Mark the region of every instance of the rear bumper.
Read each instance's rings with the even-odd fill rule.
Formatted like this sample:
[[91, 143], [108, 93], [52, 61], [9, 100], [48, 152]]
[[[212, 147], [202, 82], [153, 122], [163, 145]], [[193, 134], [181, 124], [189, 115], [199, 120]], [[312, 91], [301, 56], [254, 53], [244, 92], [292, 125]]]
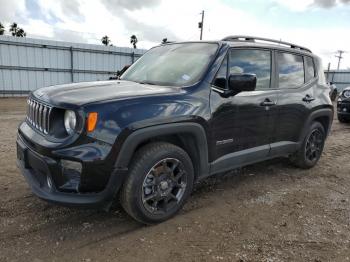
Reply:
[[109, 207], [120, 188], [128, 170], [114, 169], [110, 175], [107, 183], [104, 189], [98, 192], [62, 192], [55, 181], [57, 181], [56, 176], [60, 176], [61, 167], [58, 160], [45, 156], [39, 154], [28, 147], [19, 135], [17, 141], [17, 164], [23, 175], [30, 186], [34, 194], [46, 201], [66, 206], [70, 206], [94, 208], [101, 208], [105, 209]]

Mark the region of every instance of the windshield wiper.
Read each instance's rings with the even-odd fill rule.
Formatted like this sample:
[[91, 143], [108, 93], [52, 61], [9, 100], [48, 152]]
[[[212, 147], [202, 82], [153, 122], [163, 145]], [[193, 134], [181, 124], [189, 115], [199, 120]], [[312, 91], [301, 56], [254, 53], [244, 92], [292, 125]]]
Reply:
[[157, 85], [151, 82], [143, 81], [142, 81], [137, 83], [142, 84], [153, 85]]

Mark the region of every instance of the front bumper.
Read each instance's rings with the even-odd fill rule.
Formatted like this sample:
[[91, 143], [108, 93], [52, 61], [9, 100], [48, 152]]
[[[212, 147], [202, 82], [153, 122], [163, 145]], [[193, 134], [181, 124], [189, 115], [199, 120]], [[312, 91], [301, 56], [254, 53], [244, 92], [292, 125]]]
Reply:
[[337, 111], [338, 115], [344, 116], [346, 117], [350, 117], [350, 100], [348, 99], [349, 100], [338, 101], [337, 106]]
[[[98, 191], [84, 190], [78, 190], [74, 192], [66, 192], [59, 186], [63, 176], [60, 164], [60, 159], [42, 155], [35, 151], [27, 145], [21, 134], [17, 136], [17, 164], [23, 175], [30, 186], [34, 194], [40, 198], [50, 202], [67, 206], [99, 208], [105, 209], [109, 207], [120, 188], [127, 173], [127, 169], [113, 169], [111, 172], [103, 189]], [[85, 175], [91, 175], [91, 168], [95, 164], [89, 163], [90, 172], [85, 172]]]

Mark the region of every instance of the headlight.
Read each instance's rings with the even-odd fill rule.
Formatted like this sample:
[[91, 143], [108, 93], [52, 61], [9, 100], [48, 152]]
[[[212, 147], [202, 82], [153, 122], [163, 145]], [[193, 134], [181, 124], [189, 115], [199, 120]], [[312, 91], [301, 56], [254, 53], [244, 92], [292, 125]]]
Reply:
[[65, 128], [66, 130], [69, 135], [73, 134], [76, 126], [76, 115], [74, 111], [70, 110], [66, 110], [64, 116], [64, 122]]
[[350, 98], [350, 90], [347, 90], [343, 92], [343, 96], [346, 98]]

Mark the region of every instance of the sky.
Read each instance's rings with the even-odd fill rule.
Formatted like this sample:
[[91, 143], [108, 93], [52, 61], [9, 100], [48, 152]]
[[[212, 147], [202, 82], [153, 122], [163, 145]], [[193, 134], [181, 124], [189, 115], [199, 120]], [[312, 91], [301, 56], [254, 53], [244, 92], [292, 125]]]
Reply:
[[200, 12], [205, 9], [203, 40], [218, 40], [230, 35], [251, 35], [272, 38], [295, 43], [309, 48], [323, 59], [324, 67], [331, 63], [331, 68], [336, 68], [338, 60], [335, 56], [338, 50], [345, 50], [344, 57], [341, 63], [341, 69], [350, 69], [350, 0], [181, 0], [14, 0], [0, 0], [0, 21], [8, 28], [11, 22], [17, 22], [27, 33], [27, 37], [96, 44], [100, 44], [103, 36], [108, 35], [115, 46], [131, 47], [130, 36], [135, 34], [139, 40], [138, 47], [147, 49], [159, 44], [163, 38], [173, 41], [190, 41], [199, 40], [199, 34], [198, 23], [201, 18]]

